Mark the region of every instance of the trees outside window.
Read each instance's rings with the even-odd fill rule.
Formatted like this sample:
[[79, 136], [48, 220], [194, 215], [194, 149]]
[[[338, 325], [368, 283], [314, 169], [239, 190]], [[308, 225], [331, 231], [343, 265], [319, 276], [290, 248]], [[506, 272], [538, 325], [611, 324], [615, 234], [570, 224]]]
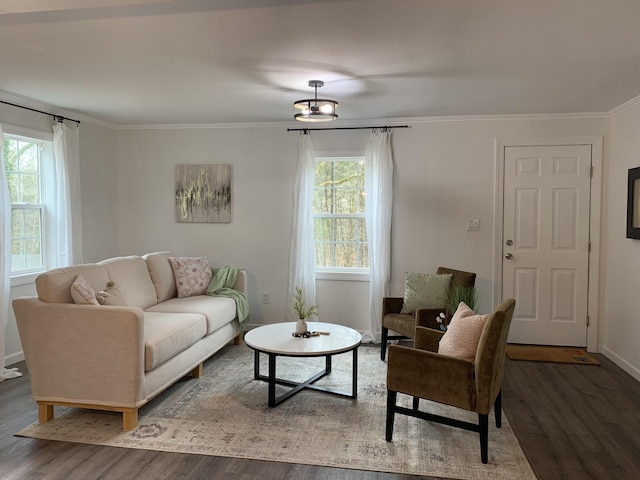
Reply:
[[339, 271], [344, 270], [366, 272], [369, 267], [365, 221], [365, 162], [363, 157], [324, 157], [316, 159], [315, 184], [312, 211], [313, 209], [316, 269]]
[[39, 139], [5, 133], [3, 145], [7, 184], [11, 206], [11, 276], [40, 272], [46, 269], [47, 256], [45, 235], [46, 229], [46, 217], [47, 213], [44, 174], [46, 170], [44, 166], [46, 158], [50, 156], [52, 149], [51, 142]]

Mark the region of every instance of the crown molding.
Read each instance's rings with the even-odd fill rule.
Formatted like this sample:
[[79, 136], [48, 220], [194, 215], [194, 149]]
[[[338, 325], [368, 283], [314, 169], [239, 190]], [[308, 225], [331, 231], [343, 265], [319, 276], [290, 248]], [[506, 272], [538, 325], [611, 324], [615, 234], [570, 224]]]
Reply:
[[[361, 119], [345, 120], [341, 119], [331, 122], [331, 126], [350, 127], [364, 127], [381, 125], [432, 123], [478, 121], [539, 120], [577, 119], [610, 118], [640, 103], [640, 95], [607, 112], [561, 113], [535, 114], [505, 114], [483, 115], [457, 115], [443, 116]], [[191, 129], [225, 129], [248, 128], [301, 128], [300, 122], [289, 121], [285, 122], [212, 123], [200, 124], [150, 124], [120, 125], [110, 123], [28, 97], [0, 90], [0, 99], [28, 107], [51, 112], [51, 115], [60, 115], [77, 119], [81, 121], [116, 130], [168, 130]]]
[[[75, 119], [81, 122], [89, 123], [108, 128], [116, 129], [116, 125], [100, 120], [69, 110], [38, 100], [32, 98], [9, 92], [4, 90], [0, 90], [0, 99], [11, 103], [48, 112], [52, 116], [57, 115]], [[34, 113], [42, 115], [41, 113], [33, 112]], [[20, 107], [12, 107], [16, 109]]]
[[640, 104], [640, 95], [636, 97], [609, 111], [610, 118], [611, 117], [613, 117], [639, 104]]

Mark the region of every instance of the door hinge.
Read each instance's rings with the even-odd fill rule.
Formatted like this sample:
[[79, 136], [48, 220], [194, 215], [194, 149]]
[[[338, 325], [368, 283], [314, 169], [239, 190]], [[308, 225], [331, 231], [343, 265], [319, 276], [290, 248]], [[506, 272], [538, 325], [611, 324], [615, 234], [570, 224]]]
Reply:
[[590, 324], [590, 318], [588, 315], [586, 318], [586, 324], [588, 328]]
[[592, 179], [594, 172], [594, 168], [592, 164], [590, 167], [590, 176]]
[[591, 250], [591, 241], [589, 241], [588, 244], [588, 251], [590, 254]]

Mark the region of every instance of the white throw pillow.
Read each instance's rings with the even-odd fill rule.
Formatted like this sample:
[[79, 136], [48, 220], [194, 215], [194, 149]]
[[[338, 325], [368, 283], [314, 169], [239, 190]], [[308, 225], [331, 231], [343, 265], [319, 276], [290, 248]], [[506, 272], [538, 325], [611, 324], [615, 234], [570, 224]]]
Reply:
[[474, 360], [478, 346], [488, 315], [477, 315], [463, 302], [460, 303], [447, 328], [439, 343], [438, 353], [444, 355], [472, 360]]
[[452, 274], [425, 274], [410, 272], [405, 272], [405, 291], [401, 313], [406, 314], [413, 314], [418, 308], [439, 308], [446, 309], [447, 303], [447, 296], [450, 286], [452, 278]]
[[169, 257], [168, 259], [171, 264], [174, 274], [175, 281], [178, 293], [178, 297], [186, 297], [205, 294], [213, 275], [211, 267], [206, 257]]

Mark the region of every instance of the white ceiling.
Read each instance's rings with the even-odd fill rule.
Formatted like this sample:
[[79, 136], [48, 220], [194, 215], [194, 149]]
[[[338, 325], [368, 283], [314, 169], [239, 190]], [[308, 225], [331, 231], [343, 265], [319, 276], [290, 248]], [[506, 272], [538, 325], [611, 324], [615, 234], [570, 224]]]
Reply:
[[0, 0], [0, 90], [35, 99], [116, 125], [266, 122], [284, 122], [292, 120], [294, 100], [313, 96], [307, 80], [318, 78], [326, 82], [318, 95], [338, 100], [340, 119], [349, 122], [368, 119], [470, 115], [607, 112], [640, 94], [640, 1], [627, 0]]

